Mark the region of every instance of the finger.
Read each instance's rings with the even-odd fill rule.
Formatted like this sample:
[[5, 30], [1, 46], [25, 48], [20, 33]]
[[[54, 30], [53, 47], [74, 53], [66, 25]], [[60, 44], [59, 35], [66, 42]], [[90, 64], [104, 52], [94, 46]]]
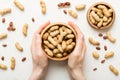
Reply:
[[84, 42], [83, 47], [82, 53], [80, 57], [81, 57], [81, 60], [83, 60], [85, 56], [86, 50], [86, 46]]
[[79, 36], [78, 37], [76, 42], [76, 46], [78, 49], [81, 48], [84, 42], [84, 37], [85, 36], [81, 35]]
[[41, 48], [40, 49], [41, 45], [41, 41], [42, 43], [41, 38], [39, 34], [36, 34], [35, 37], [35, 42], [36, 50], [40, 50]]
[[78, 34], [82, 34], [82, 33], [78, 26], [72, 22], [70, 20], [68, 23], [71, 27], [75, 29], [75, 30]]
[[74, 51], [70, 54], [74, 56], [74, 55], [78, 55], [77, 56], [81, 54], [82, 53], [83, 45], [84, 40], [82, 38], [84, 37], [82, 37], [78, 40], [80, 41], [77, 41]]
[[39, 27], [35, 33], [36, 34], [42, 33], [41, 32], [44, 28], [50, 24], [50, 21], [47, 22]]

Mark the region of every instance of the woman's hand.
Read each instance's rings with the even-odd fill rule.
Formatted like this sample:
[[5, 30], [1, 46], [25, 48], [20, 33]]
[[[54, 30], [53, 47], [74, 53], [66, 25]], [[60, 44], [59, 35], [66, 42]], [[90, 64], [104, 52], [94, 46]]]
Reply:
[[73, 79], [74, 80], [85, 80], [85, 78], [83, 74], [82, 67], [83, 60], [85, 55], [86, 48], [84, 40], [84, 36], [77, 25], [76, 25], [72, 22], [68, 22], [68, 24], [74, 28], [77, 34], [76, 39], [77, 43], [76, 41], [76, 46], [74, 50], [70, 55], [68, 61], [68, 65], [70, 74]]
[[49, 22], [46, 23], [39, 27], [39, 29], [34, 33], [33, 38], [32, 45], [31, 46], [31, 50], [33, 62], [33, 70], [31, 75], [29, 79], [30, 80], [39, 80], [43, 79], [44, 76], [48, 65], [48, 59], [44, 54], [44, 52], [41, 45], [42, 43], [42, 39], [40, 35], [41, 31], [47, 26], [51, 23]]

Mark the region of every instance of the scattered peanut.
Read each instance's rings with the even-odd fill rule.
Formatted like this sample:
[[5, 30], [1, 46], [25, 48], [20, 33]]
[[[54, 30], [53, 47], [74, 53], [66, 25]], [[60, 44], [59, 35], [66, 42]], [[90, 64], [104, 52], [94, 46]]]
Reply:
[[69, 15], [76, 19], [78, 16], [78, 15], [75, 11], [71, 10], [68, 10]]
[[107, 59], [108, 58], [110, 58], [114, 56], [114, 52], [112, 50], [111, 52], [107, 52], [104, 57]]
[[11, 65], [10, 67], [13, 71], [15, 68], [16, 62], [14, 57], [12, 57], [11, 60]]
[[11, 13], [11, 8], [6, 8], [1, 10], [0, 11], [0, 15], [3, 16], [6, 14]]
[[21, 3], [16, 0], [14, 0], [14, 2], [15, 6], [21, 10], [22, 11], [24, 11], [24, 7]]
[[0, 34], [0, 40], [5, 39], [7, 37], [7, 33], [4, 33]]
[[2, 18], [2, 23], [5, 23], [6, 19], [5, 21], [5, 18]]
[[22, 31], [24, 36], [27, 36], [28, 24], [26, 22], [23, 26], [23, 27]]
[[0, 63], [0, 69], [5, 70], [7, 70], [7, 66], [4, 64]]
[[60, 8], [69, 7], [71, 5], [70, 2], [62, 2], [64, 3], [59, 3], [57, 6]]
[[23, 50], [23, 49], [19, 43], [17, 42], [16, 41], [15, 45], [18, 50], [22, 52]]
[[35, 20], [33, 16], [32, 18], [32, 22], [35, 22]]
[[93, 37], [89, 37], [89, 39], [88, 39], [91, 44], [96, 45], [100, 45], [100, 43], [92, 38]]
[[108, 36], [108, 40], [112, 42], [113, 43], [117, 42], [116, 41], [116, 39], [112, 36], [110, 31], [107, 31], [106, 35]]
[[92, 51], [92, 56], [96, 59], [100, 58], [99, 57], [99, 55], [95, 50], [93, 53]]
[[109, 65], [109, 67], [110, 71], [116, 75], [120, 74], [119, 73], [119, 72], [113, 65]]
[[3, 56], [2, 55], [1, 60], [4, 61], [5, 57]]
[[76, 10], [80, 11], [81, 10], [85, 9], [86, 5], [84, 4], [80, 4], [75, 6]]
[[46, 12], [46, 5], [44, 1], [42, 0], [40, 0], [41, 10], [41, 11], [44, 15]]
[[7, 47], [7, 44], [2, 44], [3, 47]]
[[24, 62], [26, 61], [26, 57], [23, 57], [21, 61]]

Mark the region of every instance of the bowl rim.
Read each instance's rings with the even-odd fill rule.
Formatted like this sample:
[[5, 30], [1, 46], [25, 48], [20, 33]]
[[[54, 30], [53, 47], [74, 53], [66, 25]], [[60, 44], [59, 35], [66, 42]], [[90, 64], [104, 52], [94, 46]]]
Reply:
[[[75, 42], [76, 42], [76, 35], [78, 34], [76, 33], [75, 29], [73, 27], [63, 22], [56, 22], [56, 23], [51, 23], [50, 25], [47, 26], [42, 31], [40, 35], [41, 35], [41, 39], [46, 30], [48, 30], [51, 26], [62, 25], [65, 26], [69, 28], [72, 30], [75, 36]], [[42, 46], [42, 49], [43, 49], [45, 55], [50, 59], [55, 61], [62, 61], [68, 59], [69, 55], [74, 51], [71, 52], [70, 54], [67, 55], [68, 56], [62, 57], [62, 58], [55, 58], [55, 57], [51, 57], [49, 55], [47, 55], [47, 53], [44, 51], [43, 46]], [[75, 46], [73, 50], [75, 49], [76, 45]], [[41, 44], [42, 45], [42, 44]]]
[[[115, 11], [111, 5], [105, 2], [97, 2], [95, 3], [91, 6], [90, 7], [87, 12], [87, 20], [91, 27], [93, 27], [93, 28], [98, 30], [102, 30], [110, 28], [113, 24], [115, 20]], [[107, 26], [99, 28], [90, 21], [89, 15], [92, 7], [93, 7], [97, 5], [101, 5], [100, 4], [104, 5], [108, 7], [113, 10], [113, 13], [112, 20]]]

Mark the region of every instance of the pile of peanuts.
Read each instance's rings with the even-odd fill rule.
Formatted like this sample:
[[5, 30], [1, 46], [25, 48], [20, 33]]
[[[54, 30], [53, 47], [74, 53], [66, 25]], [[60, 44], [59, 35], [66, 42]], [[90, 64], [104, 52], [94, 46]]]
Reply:
[[43, 44], [43, 48], [44, 50], [47, 54], [48, 55], [51, 57], [56, 58], [61, 58], [66, 56], [72, 52], [75, 46], [76, 42], [75, 34], [74, 33], [71, 29], [64, 25], [52, 25], [54, 26], [50, 26], [50, 28], [45, 31], [42, 37]]
[[90, 23], [92, 23], [92, 25], [97, 26], [93, 28], [100, 29], [105, 28], [112, 22], [114, 14], [113, 16], [113, 12], [114, 13], [112, 8], [108, 5], [103, 3], [104, 4], [97, 4], [94, 6], [90, 8], [90, 12], [88, 13], [89, 17]]

